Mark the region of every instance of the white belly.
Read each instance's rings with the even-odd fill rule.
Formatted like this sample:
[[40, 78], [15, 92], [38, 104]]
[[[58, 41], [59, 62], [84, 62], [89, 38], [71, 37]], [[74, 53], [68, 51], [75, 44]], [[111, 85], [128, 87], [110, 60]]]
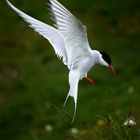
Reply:
[[92, 67], [96, 64], [94, 60], [93, 61], [90, 57], [86, 57], [86, 58], [80, 61], [78, 65], [77, 69], [81, 74], [81, 79], [85, 77], [86, 74], [90, 71]]

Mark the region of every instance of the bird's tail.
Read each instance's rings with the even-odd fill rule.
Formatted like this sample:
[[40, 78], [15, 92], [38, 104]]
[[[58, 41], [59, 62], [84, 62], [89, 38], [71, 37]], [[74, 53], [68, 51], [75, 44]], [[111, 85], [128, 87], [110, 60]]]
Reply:
[[69, 81], [70, 89], [68, 94], [65, 100], [64, 105], [64, 107], [69, 97], [70, 96], [74, 98], [75, 107], [74, 112], [74, 113], [73, 117], [72, 122], [74, 121], [76, 112], [77, 104], [78, 89], [78, 85], [80, 78], [80, 73], [76, 71], [72, 70], [69, 72]]

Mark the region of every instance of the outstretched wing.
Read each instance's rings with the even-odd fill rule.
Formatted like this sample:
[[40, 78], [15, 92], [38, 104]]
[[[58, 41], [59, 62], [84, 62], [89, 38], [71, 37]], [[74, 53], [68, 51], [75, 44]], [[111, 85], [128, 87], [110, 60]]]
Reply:
[[30, 28], [31, 27], [37, 32], [44, 37], [47, 38], [53, 47], [57, 56], [60, 58], [63, 58], [63, 63], [67, 65], [67, 54], [66, 52], [64, 39], [59, 30], [56, 29], [38, 20], [37, 20], [34, 18], [24, 13], [11, 4], [8, 0], [6, 0], [9, 6], [16, 12], [28, 23], [29, 23]]
[[81, 58], [90, 51], [90, 48], [88, 43], [86, 27], [77, 19], [62, 5], [56, 0], [50, 0], [50, 3], [49, 3], [52, 15], [58, 29], [62, 34], [65, 39], [66, 46], [65, 44], [65, 46], [68, 58], [68, 66], [69, 66], [71, 70], [72, 68], [71, 66], [75, 65], [75, 62], [76, 64], [78, 60], [83, 59]]

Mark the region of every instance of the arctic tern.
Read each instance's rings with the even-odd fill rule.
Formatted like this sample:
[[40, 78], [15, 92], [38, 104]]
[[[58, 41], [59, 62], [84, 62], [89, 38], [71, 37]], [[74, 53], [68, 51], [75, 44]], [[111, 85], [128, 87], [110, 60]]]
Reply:
[[41, 35], [48, 40], [53, 47], [55, 51], [55, 53], [69, 69], [69, 82], [70, 88], [64, 104], [65, 105], [69, 96], [73, 97], [74, 99], [75, 106], [74, 113], [72, 121], [73, 122], [75, 117], [77, 104], [78, 89], [78, 85], [79, 81], [80, 80], [84, 78], [85, 79], [91, 84], [93, 84], [93, 80], [91, 78], [87, 77], [87, 74], [91, 68], [97, 64], [105, 66], [109, 68], [112, 72], [114, 75], [115, 71], [111, 63], [111, 59], [107, 53], [98, 51], [99, 50], [91, 50], [88, 41], [86, 27], [73, 15], [61, 4], [56, 0], [49, 0], [48, 4], [49, 6], [50, 12], [55, 23], [54, 27], [44, 23], [30, 16], [18, 9], [7, 0], [6, 1], [11, 8], [28, 23], [31, 28], [32, 28]]

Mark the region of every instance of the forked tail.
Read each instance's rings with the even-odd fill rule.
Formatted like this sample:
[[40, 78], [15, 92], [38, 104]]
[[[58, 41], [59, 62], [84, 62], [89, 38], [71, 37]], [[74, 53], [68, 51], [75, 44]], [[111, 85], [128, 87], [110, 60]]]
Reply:
[[74, 112], [74, 113], [73, 117], [72, 122], [74, 121], [76, 112], [77, 104], [78, 89], [78, 85], [80, 77], [80, 73], [77, 71], [71, 70], [69, 73], [69, 81], [70, 89], [68, 94], [65, 100], [64, 105], [64, 107], [69, 97], [70, 96], [74, 98], [75, 107]]

